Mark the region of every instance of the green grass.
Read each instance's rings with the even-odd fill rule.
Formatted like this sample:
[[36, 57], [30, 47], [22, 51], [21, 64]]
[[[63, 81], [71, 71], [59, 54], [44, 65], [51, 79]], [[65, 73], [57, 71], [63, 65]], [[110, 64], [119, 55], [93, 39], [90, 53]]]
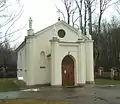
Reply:
[[[19, 85], [18, 85], [14, 82], [18, 80], [14, 78], [0, 78], [0, 92], [14, 91], [16, 91], [20, 90], [20, 89]], [[120, 84], [120, 80], [116, 80], [104, 79], [95, 79], [95, 83], [98, 85], [109, 85], [107, 84], [111, 85], [109, 84], [115, 85], [116, 84]]]
[[116, 80], [104, 79], [95, 79], [95, 83], [99, 85], [109, 85], [107, 84], [111, 85], [109, 84], [115, 85], [116, 84], [120, 84], [120, 80]]
[[1, 92], [13, 91], [20, 90], [20, 87], [16, 84], [13, 82], [18, 79], [12, 78], [0, 78], [0, 92]]
[[32, 99], [18, 99], [16, 100], [6, 100], [3, 102], [4, 101], [0, 101], [0, 104], [7, 104], [5, 103], [10, 104], [71, 104], [69, 102], [65, 101], [58, 101], [46, 100]]

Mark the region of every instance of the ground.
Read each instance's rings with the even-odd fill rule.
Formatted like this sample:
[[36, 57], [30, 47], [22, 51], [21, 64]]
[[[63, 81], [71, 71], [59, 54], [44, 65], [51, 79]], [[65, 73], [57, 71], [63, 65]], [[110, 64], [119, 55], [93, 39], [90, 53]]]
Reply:
[[16, 100], [2, 100], [1, 99], [0, 104], [7, 104], [5, 103], [10, 104], [71, 104], [67, 101], [55, 101], [47, 100], [33, 99], [20, 99]]
[[[15, 99], [18, 99], [20, 100], [24, 98], [25, 99], [20, 102], [25, 102], [23, 101], [27, 100], [28, 102], [31, 101], [29, 104], [33, 104], [32, 102], [36, 102], [36, 104], [70, 104], [120, 104], [120, 91], [119, 93], [120, 87], [120, 81], [115, 81], [105, 80], [98, 79], [95, 81], [99, 84], [95, 85], [86, 85], [85, 87], [67, 88], [63, 88], [47, 87], [42, 87], [41, 86], [40, 91], [36, 92], [25, 92], [21, 91], [5, 92], [1, 92], [0, 95], [0, 99], [13, 99], [15, 100], [13, 100], [15, 103], [11, 103], [11, 100], [1, 100], [0, 104], [7, 104], [4, 102], [7, 102], [9, 104], [16, 104], [16, 100]], [[105, 84], [103, 85], [100, 84], [105, 81]], [[114, 81], [114, 85], [109, 85], [107, 84], [112, 84]], [[29, 103], [22, 103], [23, 104], [27, 104]]]
[[[112, 86], [96, 85], [87, 85], [86, 87], [80, 88], [58, 88], [44, 87], [40, 88], [40, 91], [38, 92], [25, 92], [21, 91], [15, 92], [17, 91], [11, 92], [1, 92], [0, 94], [0, 98], [2, 99], [24, 99], [39, 99], [41, 101], [41, 99], [47, 101], [45, 100], [55, 101], [53, 100], [60, 102], [58, 101], [62, 101], [64, 102], [63, 104], [69, 104], [66, 102], [70, 102], [70, 104], [120, 104], [120, 95], [119, 88], [120, 90], [120, 85]], [[42, 103], [44, 104], [48, 104], [50, 103]], [[5, 103], [0, 103], [0, 104], [4, 104]], [[7, 104], [11, 104], [11, 103], [9, 103]], [[15, 104], [13, 102], [12, 104]], [[19, 100], [15, 100], [17, 101]], [[57, 104], [59, 104], [58, 102]], [[61, 104], [63, 103], [59, 103]]]

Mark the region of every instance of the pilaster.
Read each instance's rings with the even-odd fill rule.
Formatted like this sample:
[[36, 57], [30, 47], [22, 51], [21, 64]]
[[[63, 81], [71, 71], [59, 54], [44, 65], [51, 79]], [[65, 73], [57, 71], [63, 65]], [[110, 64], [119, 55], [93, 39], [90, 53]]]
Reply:
[[89, 82], [94, 82], [94, 67], [93, 54], [93, 40], [86, 40], [86, 80], [87, 84]]
[[85, 74], [86, 76], [86, 66], [85, 61], [86, 63], [85, 58], [85, 41], [83, 40], [79, 40], [77, 41], [78, 45], [78, 74], [79, 84], [85, 84], [86, 78]]
[[[57, 58], [59, 55], [59, 39], [56, 37], [54, 37], [50, 40], [51, 44], [51, 85], [59, 85], [59, 81], [57, 80], [59, 80], [59, 76], [58, 76], [60, 73], [58, 75], [57, 70], [59, 66], [56, 64], [59, 64], [57, 60], [59, 58]], [[57, 77], [58, 77], [58, 78], [57, 79]]]
[[32, 43], [32, 42], [31, 38], [26, 38], [26, 71], [27, 75], [26, 73], [26, 78], [27, 82], [26, 80], [27, 84], [27, 85], [31, 85], [33, 82], [32, 75], [33, 77], [32, 68], [33, 68], [32, 63], [32, 57], [30, 57], [32, 52], [31, 50], [33, 50]]

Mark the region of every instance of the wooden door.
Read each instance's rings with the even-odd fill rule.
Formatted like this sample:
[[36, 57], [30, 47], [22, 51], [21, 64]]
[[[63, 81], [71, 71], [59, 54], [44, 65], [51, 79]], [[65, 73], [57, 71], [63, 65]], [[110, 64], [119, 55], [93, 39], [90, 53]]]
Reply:
[[67, 55], [69, 56], [64, 57], [64, 59], [62, 61], [62, 85], [65, 86], [74, 86], [74, 62], [72, 58], [70, 57], [72, 56]]

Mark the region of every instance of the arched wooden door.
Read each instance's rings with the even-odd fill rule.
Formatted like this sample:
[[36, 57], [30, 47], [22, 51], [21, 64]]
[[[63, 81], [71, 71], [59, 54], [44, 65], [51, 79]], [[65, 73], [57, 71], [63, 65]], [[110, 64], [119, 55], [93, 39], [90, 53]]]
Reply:
[[74, 86], [74, 62], [72, 58], [70, 57], [72, 56], [67, 55], [67, 57], [66, 55], [62, 61], [62, 85], [65, 86]]

